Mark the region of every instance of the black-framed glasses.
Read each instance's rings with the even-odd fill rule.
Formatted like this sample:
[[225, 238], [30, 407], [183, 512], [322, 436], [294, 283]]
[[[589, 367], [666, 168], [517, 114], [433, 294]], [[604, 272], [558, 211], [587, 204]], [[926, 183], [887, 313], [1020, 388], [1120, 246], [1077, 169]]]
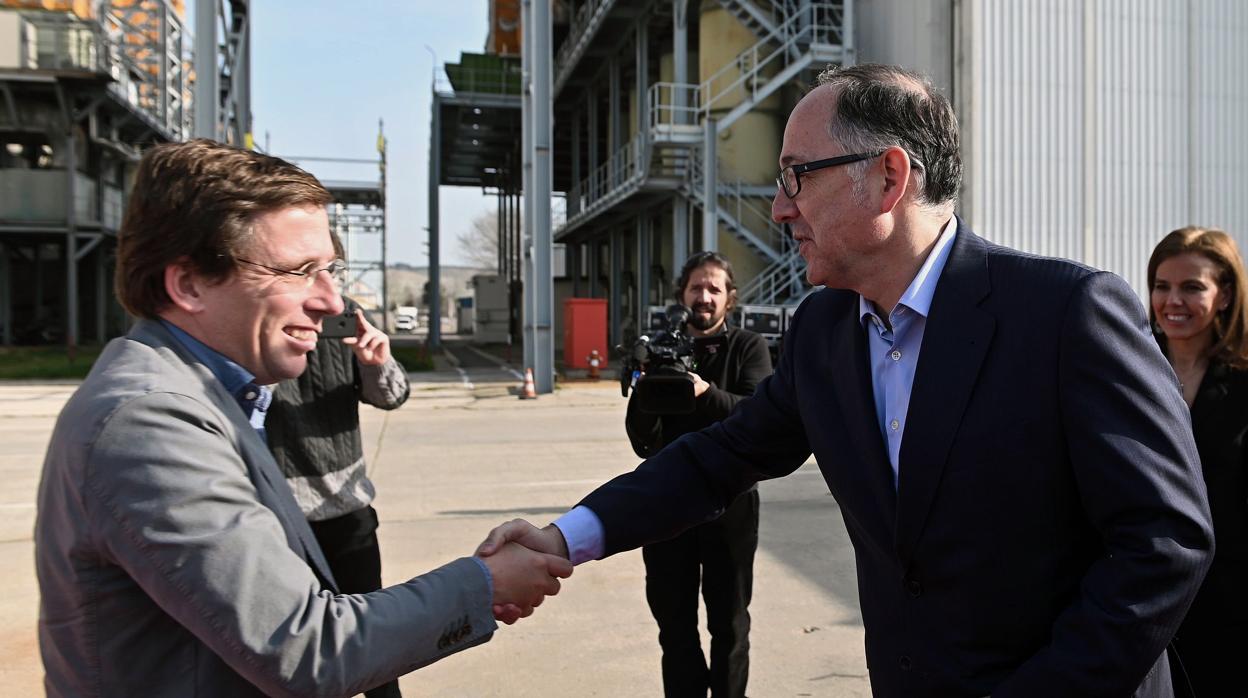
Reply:
[[776, 181], [777, 185], [789, 199], [795, 198], [800, 193], [801, 187], [800, 175], [826, 168], [853, 163], [879, 156], [886, 151], [881, 150], [871, 152], [845, 155], [787, 166], [781, 169]]
[[335, 259], [327, 266], [323, 268], [312, 268], [312, 264], [302, 269], [293, 270], [281, 269], [273, 267], [253, 261], [235, 257], [234, 261], [262, 269], [295, 282], [301, 282], [305, 287], [309, 288], [314, 285], [317, 275], [321, 272], [327, 272], [336, 286], [341, 287], [345, 285], [347, 280], [347, 264], [342, 259]]

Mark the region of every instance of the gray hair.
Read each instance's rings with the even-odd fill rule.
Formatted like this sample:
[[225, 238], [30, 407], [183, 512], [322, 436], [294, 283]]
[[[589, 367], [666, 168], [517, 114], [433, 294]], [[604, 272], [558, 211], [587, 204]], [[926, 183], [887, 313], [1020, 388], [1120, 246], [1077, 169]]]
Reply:
[[[849, 152], [873, 152], [897, 145], [910, 155], [919, 201], [924, 204], [938, 206], [955, 201], [961, 184], [962, 170], [958, 122], [949, 101], [923, 76], [896, 66], [877, 64], [862, 64], [844, 68], [831, 66], [818, 76], [818, 86], [831, 86], [838, 94], [836, 110], [828, 128], [829, 136]], [[847, 172], [855, 184], [854, 195], [860, 202], [865, 200], [864, 177], [870, 161], [850, 165]]]

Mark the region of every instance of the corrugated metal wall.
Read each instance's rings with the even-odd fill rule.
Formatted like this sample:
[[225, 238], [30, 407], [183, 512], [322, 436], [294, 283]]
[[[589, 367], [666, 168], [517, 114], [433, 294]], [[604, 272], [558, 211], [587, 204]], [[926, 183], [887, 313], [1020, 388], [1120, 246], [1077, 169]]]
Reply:
[[982, 236], [1020, 249], [1081, 260], [1122, 275], [1143, 294], [1146, 260], [1154, 244], [1168, 231], [1191, 223], [1220, 227], [1233, 234], [1248, 254], [1248, 3], [1235, 0], [960, 0], [954, 3], [954, 97], [963, 121], [968, 178], [961, 211]]

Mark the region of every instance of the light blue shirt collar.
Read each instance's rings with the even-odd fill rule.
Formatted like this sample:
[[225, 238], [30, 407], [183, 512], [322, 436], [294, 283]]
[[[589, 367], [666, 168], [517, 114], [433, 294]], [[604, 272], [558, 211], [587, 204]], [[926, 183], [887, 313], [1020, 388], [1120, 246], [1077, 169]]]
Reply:
[[[957, 217], [952, 215], [950, 219], [943, 227], [941, 233], [933, 249], [899, 300], [897, 306], [903, 306], [926, 318], [929, 314], [931, 305], [938, 282], [951, 250], [957, 229]], [[875, 317], [876, 313], [871, 301], [860, 295], [859, 301], [860, 317], [865, 322], [870, 317]]]
[[235, 399], [253, 427], [262, 438], [266, 438], [264, 427], [264, 420], [272, 398], [272, 391], [266, 386], [260, 386], [254, 383], [255, 376], [237, 363], [206, 345], [175, 325], [162, 318], [160, 322], [195, 358], [205, 365], [214, 376]]

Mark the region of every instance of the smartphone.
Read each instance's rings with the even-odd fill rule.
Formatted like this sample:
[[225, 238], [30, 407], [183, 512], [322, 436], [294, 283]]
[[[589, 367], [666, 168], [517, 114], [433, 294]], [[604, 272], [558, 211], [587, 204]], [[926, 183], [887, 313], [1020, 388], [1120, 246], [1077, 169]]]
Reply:
[[346, 314], [326, 316], [322, 321], [322, 329], [320, 333], [320, 338], [334, 338], [355, 337], [358, 333], [358, 319], [355, 313], [344, 313]]

